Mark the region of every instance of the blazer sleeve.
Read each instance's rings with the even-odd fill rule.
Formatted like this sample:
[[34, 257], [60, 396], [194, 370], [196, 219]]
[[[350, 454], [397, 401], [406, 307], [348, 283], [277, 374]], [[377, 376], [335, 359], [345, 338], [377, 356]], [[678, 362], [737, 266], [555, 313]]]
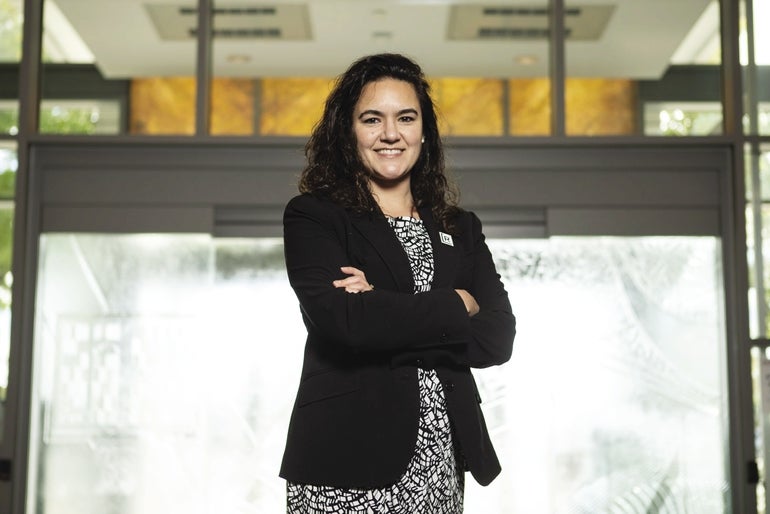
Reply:
[[340, 267], [350, 265], [345, 245], [349, 228], [344, 210], [334, 204], [306, 195], [301, 195], [289, 201], [284, 213], [284, 248], [287, 271], [290, 283], [298, 298], [309, 333], [330, 343], [346, 347], [353, 352], [393, 351], [437, 347], [455, 347], [468, 344], [471, 336], [471, 323], [461, 299], [453, 289], [447, 288], [416, 294], [377, 289], [353, 295], [333, 286], [332, 281], [346, 276], [340, 271]]
[[510, 359], [516, 330], [516, 321], [511, 308], [508, 294], [495, 267], [491, 253], [485, 241], [480, 220], [474, 213], [468, 213], [469, 217], [472, 252], [472, 280], [468, 289], [479, 305], [480, 309], [476, 315], [470, 318], [471, 330], [471, 340], [464, 350], [464, 363], [472, 367], [481, 368], [504, 363]]

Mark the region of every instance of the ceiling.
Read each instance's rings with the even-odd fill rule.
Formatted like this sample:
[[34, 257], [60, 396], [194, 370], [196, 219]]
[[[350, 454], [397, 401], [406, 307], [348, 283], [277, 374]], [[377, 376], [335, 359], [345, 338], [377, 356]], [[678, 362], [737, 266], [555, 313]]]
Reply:
[[[247, 77], [264, 76], [335, 76], [361, 55], [385, 51], [403, 52], [419, 61], [429, 76], [512, 77], [546, 76], [548, 67], [547, 18], [544, 13], [548, 1], [500, 0], [494, 3], [475, 0], [275, 0], [271, 1], [217, 0], [214, 28], [220, 35], [213, 42], [214, 75]], [[718, 30], [718, 14], [708, 0], [578, 0], [567, 4], [566, 25], [569, 35], [566, 51], [569, 76], [657, 79], [674, 60], [695, 61], [712, 51]], [[192, 75], [195, 69], [195, 0], [47, 0], [46, 28], [52, 48], [57, 42], [63, 60], [73, 61], [89, 55], [107, 78]]]

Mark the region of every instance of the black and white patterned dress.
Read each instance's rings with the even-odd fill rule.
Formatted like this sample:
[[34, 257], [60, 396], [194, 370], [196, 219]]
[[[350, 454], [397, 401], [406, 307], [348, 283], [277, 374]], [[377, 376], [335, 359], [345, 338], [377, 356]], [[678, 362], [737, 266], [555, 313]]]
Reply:
[[[443, 389], [435, 371], [418, 368], [420, 404], [418, 435], [415, 451], [404, 474], [395, 484], [375, 489], [344, 489], [326, 486], [310, 485], [287, 482], [287, 514], [460, 514], [463, 509], [464, 476], [456, 457]], [[409, 217], [387, 218], [409, 258], [415, 283], [414, 294], [430, 290], [434, 273], [433, 254], [430, 238], [421, 220]]]

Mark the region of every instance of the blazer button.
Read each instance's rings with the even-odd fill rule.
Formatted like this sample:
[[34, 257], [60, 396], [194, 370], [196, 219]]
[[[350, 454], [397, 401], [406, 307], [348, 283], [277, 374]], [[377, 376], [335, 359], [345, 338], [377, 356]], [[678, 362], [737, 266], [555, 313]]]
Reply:
[[446, 391], [451, 392], [453, 391], [455, 386], [454, 385], [452, 382], [445, 382], [444, 385]]
[[424, 364], [423, 360], [421, 359], [416, 359], [415, 361], [415, 365], [418, 367], [422, 368]]

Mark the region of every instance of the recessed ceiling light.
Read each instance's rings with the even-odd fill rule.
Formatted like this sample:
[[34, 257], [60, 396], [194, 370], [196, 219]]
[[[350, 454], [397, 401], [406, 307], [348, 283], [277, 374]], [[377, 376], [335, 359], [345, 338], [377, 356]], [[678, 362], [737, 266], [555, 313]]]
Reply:
[[517, 64], [524, 66], [530, 66], [536, 64], [538, 60], [537, 56], [531, 55], [517, 55], [514, 60]]
[[244, 54], [231, 54], [227, 56], [226, 61], [231, 64], [245, 64], [250, 63], [252, 59], [250, 55]]

